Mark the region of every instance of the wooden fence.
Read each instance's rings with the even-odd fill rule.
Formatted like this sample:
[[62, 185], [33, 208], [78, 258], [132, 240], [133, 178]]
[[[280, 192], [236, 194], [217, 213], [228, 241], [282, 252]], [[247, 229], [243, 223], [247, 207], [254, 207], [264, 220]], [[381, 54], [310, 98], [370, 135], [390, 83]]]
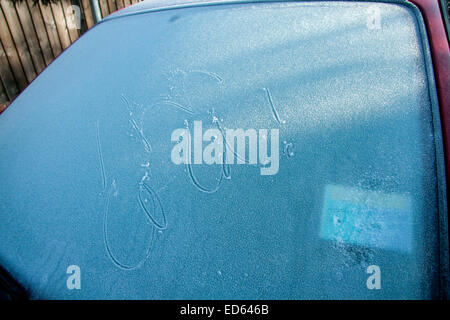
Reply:
[[[40, 2], [34, 5], [32, 0], [23, 0], [15, 4], [10, 0], [0, 0], [0, 114], [2, 104], [12, 100], [54, 59], [83, 33], [94, 25], [94, 21], [89, 0], [58, 0], [45, 6]], [[117, 10], [140, 1], [141, 0], [99, 0], [102, 18]]]

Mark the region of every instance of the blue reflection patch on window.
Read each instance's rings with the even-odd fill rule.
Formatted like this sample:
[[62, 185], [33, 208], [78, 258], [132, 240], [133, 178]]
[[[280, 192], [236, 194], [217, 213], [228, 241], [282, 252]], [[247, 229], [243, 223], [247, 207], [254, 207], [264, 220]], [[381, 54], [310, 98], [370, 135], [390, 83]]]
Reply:
[[409, 196], [395, 193], [385, 193], [358, 188], [335, 185], [326, 185], [325, 190], [320, 232], [320, 238], [354, 245], [411, 253], [413, 248], [412, 241], [411, 200]]

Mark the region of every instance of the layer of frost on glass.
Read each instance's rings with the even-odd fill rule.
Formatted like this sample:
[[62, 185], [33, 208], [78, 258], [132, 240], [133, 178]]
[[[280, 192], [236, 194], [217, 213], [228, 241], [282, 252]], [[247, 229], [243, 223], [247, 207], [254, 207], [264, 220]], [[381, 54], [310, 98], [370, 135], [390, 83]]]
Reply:
[[[283, 298], [435, 298], [438, 288], [437, 217], [438, 213], [434, 137], [423, 54], [416, 19], [411, 9], [395, 4], [318, 2], [221, 6], [164, 11], [110, 20], [94, 28], [57, 59], [15, 102], [0, 118], [0, 213], [0, 261], [28, 288], [34, 298]], [[203, 133], [209, 129], [278, 130], [279, 168], [275, 174], [261, 175], [261, 164], [174, 164], [170, 155], [177, 142], [170, 137], [178, 127], [193, 133], [195, 121], [201, 122]], [[67, 266], [78, 265], [81, 271], [81, 290], [67, 288]]]

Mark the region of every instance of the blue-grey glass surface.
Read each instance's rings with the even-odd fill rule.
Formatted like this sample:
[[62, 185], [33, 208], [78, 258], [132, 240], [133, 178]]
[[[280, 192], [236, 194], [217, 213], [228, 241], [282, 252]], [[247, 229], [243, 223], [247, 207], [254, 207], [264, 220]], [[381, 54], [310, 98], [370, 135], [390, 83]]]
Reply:
[[[0, 117], [0, 261], [29, 291], [32, 298], [233, 299], [365, 299], [432, 298], [438, 295], [438, 214], [436, 154], [428, 83], [416, 15], [407, 7], [395, 4], [343, 2], [307, 2], [229, 5], [178, 9], [114, 18], [96, 26], [55, 60]], [[171, 133], [178, 128], [193, 128], [194, 121], [202, 121], [204, 131], [210, 128], [279, 129], [279, 171], [273, 175], [260, 175], [260, 165], [174, 164], [171, 160]], [[66, 268], [76, 264], [81, 270], [81, 290], [68, 290]], [[377, 265], [381, 271], [381, 289], [369, 290], [367, 267]]]

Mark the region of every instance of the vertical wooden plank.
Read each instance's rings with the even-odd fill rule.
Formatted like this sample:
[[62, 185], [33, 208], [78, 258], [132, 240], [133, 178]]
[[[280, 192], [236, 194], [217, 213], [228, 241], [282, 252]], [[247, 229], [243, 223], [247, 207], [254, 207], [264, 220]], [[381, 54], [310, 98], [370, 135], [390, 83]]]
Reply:
[[8, 97], [6, 91], [6, 90], [1, 80], [0, 82], [0, 114], [3, 111], [1, 105], [1, 104], [6, 102], [8, 101]]
[[36, 73], [26, 40], [25, 39], [16, 10], [12, 2], [5, 0], [0, 0], [2, 10], [3, 14], [6, 19], [8, 25], [17, 51], [19, 55], [21, 63], [27, 79], [28, 83], [32, 81], [36, 77]]
[[124, 2], [124, 0], [115, 0], [116, 6], [118, 10], [119, 10], [125, 7]]
[[34, 66], [36, 73], [38, 74], [46, 67], [37, 35], [35, 31], [32, 19], [26, 2], [19, 2], [21, 3], [16, 3], [15, 8], [18, 15], [19, 19], [29, 50]]
[[13, 75], [5, 52], [0, 41], [0, 103], [13, 100], [18, 94], [19, 90], [16, 83]]
[[89, 28], [93, 27], [95, 23], [93, 18], [92, 11], [89, 0], [80, 0], [83, 8], [84, 16], [86, 20], [87, 27]]
[[12, 101], [20, 92], [19, 88], [17, 84], [6, 53], [3, 46], [0, 41], [0, 77], [5, 89], [6, 95], [7, 93], [8, 99], [6, 100]]
[[109, 13], [111, 14], [112, 13], [116, 11], [117, 9], [117, 7], [114, 0], [108, 0]]
[[69, 35], [71, 43], [78, 39], [79, 35], [79, 31], [77, 28], [78, 21], [76, 21], [76, 17], [71, 7], [72, 5], [70, 1], [68, 0], [61, 0], [61, 3]]
[[131, 5], [131, 1], [129, 0], [123, 0], [124, 2], [124, 7], [130, 6]]
[[49, 39], [50, 44], [55, 58], [62, 52], [62, 48], [58, 34], [55, 21], [54, 20], [50, 5], [44, 5], [39, 2], [38, 6], [39, 6], [44, 22]]
[[[13, 77], [19, 89], [22, 90], [26, 87], [28, 83], [17, 51], [2, 10], [0, 6], [0, 42], [2, 45], [2, 50], [5, 54], [10, 66], [12, 71]], [[6, 88], [9, 92], [13, 86], [12, 84]], [[5, 62], [1, 61], [1, 66], [6, 66]], [[3, 76], [7, 75], [7, 73], [4, 74], [2, 73]]]
[[[86, 20], [86, 14], [85, 14], [83, 5], [81, 0], [76, 0], [76, 5], [80, 7], [81, 13], [81, 29], [79, 30], [80, 36], [88, 30], [88, 28]], [[73, 4], [73, 1], [72, 2]]]
[[62, 7], [60, 2], [59, 1], [55, 3], [51, 2], [50, 4], [53, 14], [54, 20], [56, 24], [56, 28], [58, 33], [61, 44], [61, 46], [63, 50], [70, 46], [71, 43], [69, 34]]
[[99, 0], [99, 2], [102, 18], [104, 18], [109, 15], [108, 5], [107, 0]]
[[45, 27], [45, 23], [38, 5], [33, 5], [33, 0], [27, 0], [26, 4], [28, 7], [35, 29], [42, 53], [45, 63], [45, 65], [49, 65], [54, 58], [53, 52], [50, 43], [46, 28]]

